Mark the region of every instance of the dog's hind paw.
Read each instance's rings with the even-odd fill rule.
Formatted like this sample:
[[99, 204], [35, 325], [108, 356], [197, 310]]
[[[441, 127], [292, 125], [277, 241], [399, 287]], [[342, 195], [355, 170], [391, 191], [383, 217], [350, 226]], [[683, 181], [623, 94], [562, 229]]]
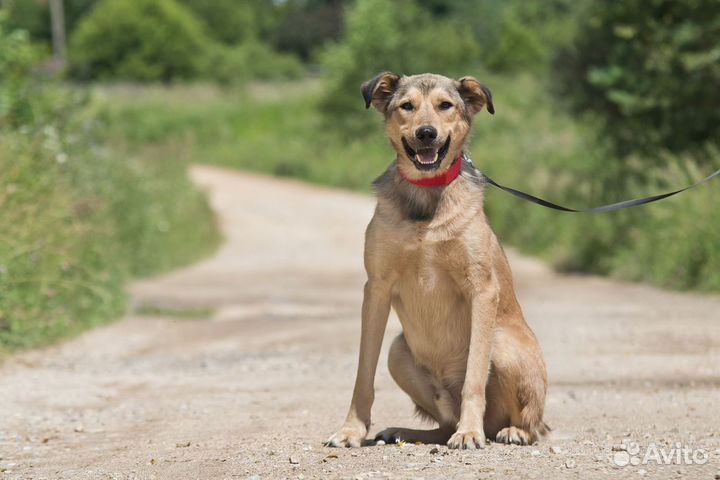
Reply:
[[400, 428], [396, 428], [388, 428], [380, 432], [374, 437], [374, 441], [375, 445], [379, 445], [392, 444], [401, 442], [409, 440], [405, 434], [404, 436], [404, 429]]
[[511, 426], [503, 429], [498, 432], [495, 440], [499, 443], [521, 445], [528, 445], [530, 442], [528, 433], [524, 430], [517, 427]]

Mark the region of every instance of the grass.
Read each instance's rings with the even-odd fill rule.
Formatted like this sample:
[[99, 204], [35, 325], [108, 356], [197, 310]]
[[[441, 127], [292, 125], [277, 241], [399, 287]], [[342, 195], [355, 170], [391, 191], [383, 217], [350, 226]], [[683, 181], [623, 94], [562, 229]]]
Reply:
[[[184, 161], [208, 163], [302, 179], [306, 181], [367, 192], [372, 181], [393, 160], [393, 153], [383, 135], [380, 114], [365, 110], [358, 92], [357, 108], [345, 114], [370, 123], [363, 135], [352, 136], [338, 132], [318, 108], [324, 84], [318, 79], [284, 84], [251, 85], [247, 90], [224, 90], [205, 85], [179, 86], [170, 88], [102, 87], [99, 91], [101, 109], [112, 129], [134, 148], [175, 148]], [[681, 289], [720, 290], [720, 245], [716, 228], [720, 215], [712, 206], [720, 202], [720, 189], [707, 186], [660, 204], [609, 214], [568, 214], [542, 209], [493, 190], [487, 193], [486, 208], [492, 224], [503, 241], [548, 261], [561, 270], [599, 273]], [[522, 189], [556, 202], [582, 208], [650, 194], [683, 185], [702, 176], [696, 159], [667, 156], [662, 163], [653, 159], [654, 173], [643, 182], [621, 180], [633, 176], [644, 159], [624, 161], [613, 156], [595, 136], [592, 120], [580, 122], [566, 115], [555, 103], [540, 80], [527, 76], [480, 76], [493, 90], [497, 115], [491, 116], [484, 111], [478, 116], [469, 153], [478, 167], [502, 183]]]
[[193, 161], [253, 170], [275, 175], [295, 177], [312, 182], [360, 190], [367, 189], [372, 178], [378, 175], [387, 162], [389, 152], [381, 135], [347, 142], [341, 141], [323, 126], [323, 119], [315, 107], [321, 84], [317, 81], [306, 81], [299, 85], [253, 86], [249, 91], [235, 90], [223, 91], [211, 86], [181, 86], [168, 90], [156, 88], [149, 89], [121, 88], [101, 89], [99, 96], [104, 99], [107, 120], [115, 131], [122, 135], [130, 145], [182, 145], [184, 157]]
[[142, 316], [165, 317], [181, 320], [195, 320], [206, 319], [212, 316], [214, 312], [212, 308], [185, 308], [167, 307], [156, 305], [142, 305], [135, 309], [135, 313]]
[[134, 277], [156, 274], [196, 260], [213, 252], [220, 239], [205, 198], [190, 183], [182, 157], [170, 145], [131, 150], [96, 123], [94, 115], [75, 112], [65, 117], [62, 128], [49, 124], [37, 131], [17, 132], [0, 132], [0, 222], [0, 351], [40, 346], [118, 317], [126, 309], [125, 284]]

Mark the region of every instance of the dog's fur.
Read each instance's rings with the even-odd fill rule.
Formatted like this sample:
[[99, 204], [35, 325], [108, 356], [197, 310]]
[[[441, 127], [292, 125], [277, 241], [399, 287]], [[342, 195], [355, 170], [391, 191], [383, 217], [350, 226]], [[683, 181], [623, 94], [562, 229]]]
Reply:
[[[473, 116], [484, 108], [494, 114], [490, 91], [471, 76], [456, 81], [433, 73], [406, 77], [384, 72], [361, 86], [365, 101], [384, 114], [386, 133], [397, 154], [397, 159], [374, 184], [379, 202], [366, 232], [365, 261], [368, 278], [364, 291], [359, 363], [351, 407], [343, 427], [326, 442], [332, 446], [361, 446], [370, 425], [370, 412], [374, 397], [374, 376], [391, 304], [400, 319], [404, 331], [391, 344], [388, 363], [391, 376], [416, 404], [418, 413], [439, 425], [434, 430], [387, 429], [379, 433], [375, 440], [444, 443], [453, 448], [484, 448], [487, 435], [503, 443], [532, 444], [548, 430], [543, 420], [547, 380], [543, 357], [535, 336], [526, 323], [514, 293], [510, 268], [506, 257], [483, 212], [483, 180], [469, 162], [463, 162], [460, 176], [447, 186], [422, 188], [405, 180], [435, 176], [447, 170], [461, 154], [470, 133]], [[450, 136], [449, 149], [433, 170], [419, 169], [402, 140], [412, 149], [439, 151]], [[438, 134], [429, 147], [415, 133], [420, 126], [433, 126]]]

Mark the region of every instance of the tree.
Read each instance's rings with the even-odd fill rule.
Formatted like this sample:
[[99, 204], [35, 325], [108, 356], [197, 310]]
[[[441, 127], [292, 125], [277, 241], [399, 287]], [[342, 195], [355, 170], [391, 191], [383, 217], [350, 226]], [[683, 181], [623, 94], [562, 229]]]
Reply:
[[556, 93], [567, 102], [575, 114], [584, 115], [590, 113], [600, 118], [603, 136], [610, 140], [620, 154], [636, 152], [650, 156], [662, 149], [678, 152], [696, 149], [720, 137], [720, 3], [716, 0], [625, 0], [621, 2], [607, 2], [594, 0], [580, 17], [580, 27], [572, 47], [562, 50], [555, 59]]
[[327, 42], [339, 38], [342, 27], [342, 19], [344, 7], [342, 0], [291, 0], [286, 2], [278, 8], [278, 22], [269, 35], [271, 41], [279, 50], [296, 54], [306, 62], [312, 60], [313, 54]]
[[49, 4], [51, 17], [51, 24], [53, 51], [54, 59], [60, 62], [64, 62], [66, 58], [66, 36], [64, 15], [63, 0], [49, 0]]
[[[22, 29], [28, 31], [33, 40], [52, 44], [52, 33], [50, 15], [49, 0], [3, 0], [3, 6], [8, 11], [8, 27], [16, 29]], [[71, 0], [62, 2], [65, 31], [71, 34], [81, 17], [88, 13], [98, 0]]]
[[172, 0], [101, 0], [96, 6], [81, 22], [71, 36], [70, 49], [71, 73], [76, 77], [84, 79], [117, 79], [155, 81], [167, 81], [197, 77], [204, 71], [207, 65], [207, 55], [212, 45], [202, 26], [186, 8]]
[[228, 45], [234, 45], [255, 40], [267, 31], [272, 21], [272, 2], [264, 0], [244, 0], [240, 3], [236, 0], [180, 0], [180, 3], [187, 7], [207, 28], [208, 34], [215, 40]]

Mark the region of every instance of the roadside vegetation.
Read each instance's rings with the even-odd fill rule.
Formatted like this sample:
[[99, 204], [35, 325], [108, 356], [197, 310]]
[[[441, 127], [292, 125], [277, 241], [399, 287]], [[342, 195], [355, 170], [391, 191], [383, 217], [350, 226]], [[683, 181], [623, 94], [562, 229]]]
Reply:
[[130, 278], [159, 273], [195, 260], [213, 251], [220, 239], [205, 197], [194, 189], [186, 175], [186, 164], [172, 148], [161, 147], [133, 152], [121, 142], [115, 141], [102, 120], [96, 116], [85, 92], [60, 86], [51, 80], [32, 75], [30, 70], [37, 60], [37, 52], [23, 31], [8, 32], [0, 22], [0, 194], [0, 350], [37, 346], [117, 317], [126, 307], [124, 288]]
[[[348, 136], [327, 129], [318, 107], [323, 95], [323, 82], [314, 80], [273, 85], [254, 84], [246, 90], [229, 92], [210, 86], [177, 87], [167, 90], [102, 89], [108, 123], [132, 145], [150, 144], [177, 150], [183, 159], [296, 178], [320, 184], [369, 192], [371, 183], [393, 159], [392, 150], [383, 135], [380, 115], [364, 110], [359, 93], [356, 99], [361, 114], [370, 118], [369, 133], [360, 137]], [[600, 273], [680, 289], [720, 290], [718, 235], [718, 190], [711, 184], [664, 202], [611, 214], [566, 214], [528, 204], [493, 189], [488, 190], [486, 205], [492, 224], [503, 241], [525, 252], [542, 257], [561, 271]], [[653, 168], [644, 181], [634, 179], [621, 189], [609, 181], [614, 162], [620, 161], [611, 148], [596, 144], [591, 123], [578, 122], [560, 109], [531, 75], [509, 76], [473, 72], [494, 90], [496, 116], [481, 113], [477, 119], [469, 153], [477, 167], [499, 181], [534, 193], [555, 202], [583, 208], [673, 189], [702, 177], [710, 167], [692, 156], [663, 155], [666, 163]]]
[[[497, 115], [479, 114], [470, 153], [477, 166], [499, 181], [559, 203], [582, 208], [681, 187], [720, 167], [718, 146], [720, 47], [707, 39], [720, 37], [720, 9], [715, 1], [630, 0], [611, 5], [597, 0], [555, 0], [530, 4], [519, 0], [288, 0], [284, 2], [217, 0], [84, 0], [64, 1], [68, 51], [67, 67], [56, 74], [47, 64], [51, 42], [48, 2], [41, 0], [5, 0], [0, 8], [0, 284], [0, 349], [42, 344], [118, 316], [124, 309], [123, 287], [132, 277], [159, 273], [209, 254], [219, 239], [206, 200], [191, 185], [185, 172], [189, 163], [209, 163], [364, 191], [393, 159], [382, 133], [380, 116], [363, 108], [358, 84], [384, 69], [408, 74], [432, 71], [452, 76], [474, 75], [493, 90]], [[566, 214], [542, 209], [491, 190], [487, 194], [487, 211], [503, 242], [543, 258], [562, 271], [597, 273], [679, 289], [720, 291], [720, 188], [712, 183], [662, 203], [610, 214]]]
[[[345, 36], [318, 53], [327, 73], [324, 78], [287, 81], [279, 83], [255, 82], [243, 89], [196, 87], [105, 92], [108, 120], [131, 144], [183, 145], [186, 158], [364, 191], [392, 159], [392, 152], [383, 137], [380, 116], [364, 109], [357, 86], [380, 69], [408, 72], [437, 71], [454, 76], [473, 74], [493, 89], [497, 115], [479, 114], [470, 151], [476, 165], [495, 179], [556, 202], [583, 208], [683, 187], [720, 167], [720, 153], [714, 143], [717, 92], [710, 92], [704, 82], [688, 93], [686, 75], [720, 79], [713, 49], [700, 41], [717, 28], [712, 22], [706, 25], [691, 11], [692, 22], [684, 21], [679, 4], [657, 1], [659, 16], [668, 11], [664, 24], [647, 20], [638, 0], [605, 10], [602, 3], [555, 1], [543, 7], [524, 7], [511, 1], [505, 8], [483, 1], [484, 12], [462, 2], [445, 4], [435, 28], [452, 33], [438, 46], [422, 38], [428, 6], [423, 3], [362, 0], [347, 11]], [[493, 225], [503, 240], [525, 252], [542, 257], [562, 271], [597, 273], [679, 289], [720, 290], [719, 189], [713, 183], [661, 203], [609, 214], [569, 214], [543, 209], [490, 189], [486, 206]], [[474, 16], [495, 15], [495, 32], [474, 32], [456, 24]], [[407, 38], [428, 46], [429, 55], [409, 55]], [[648, 65], [637, 62], [654, 42], [662, 46]], [[683, 99], [702, 108], [694, 111], [682, 105]], [[466, 49], [482, 33], [486, 41]], [[442, 55], [442, 51], [463, 51], [462, 56]], [[627, 132], [634, 128], [635, 143], [629, 141]], [[597, 47], [613, 49], [603, 57]], [[645, 75], [655, 78], [653, 82], [640, 81]], [[625, 24], [617, 33], [610, 25]]]

